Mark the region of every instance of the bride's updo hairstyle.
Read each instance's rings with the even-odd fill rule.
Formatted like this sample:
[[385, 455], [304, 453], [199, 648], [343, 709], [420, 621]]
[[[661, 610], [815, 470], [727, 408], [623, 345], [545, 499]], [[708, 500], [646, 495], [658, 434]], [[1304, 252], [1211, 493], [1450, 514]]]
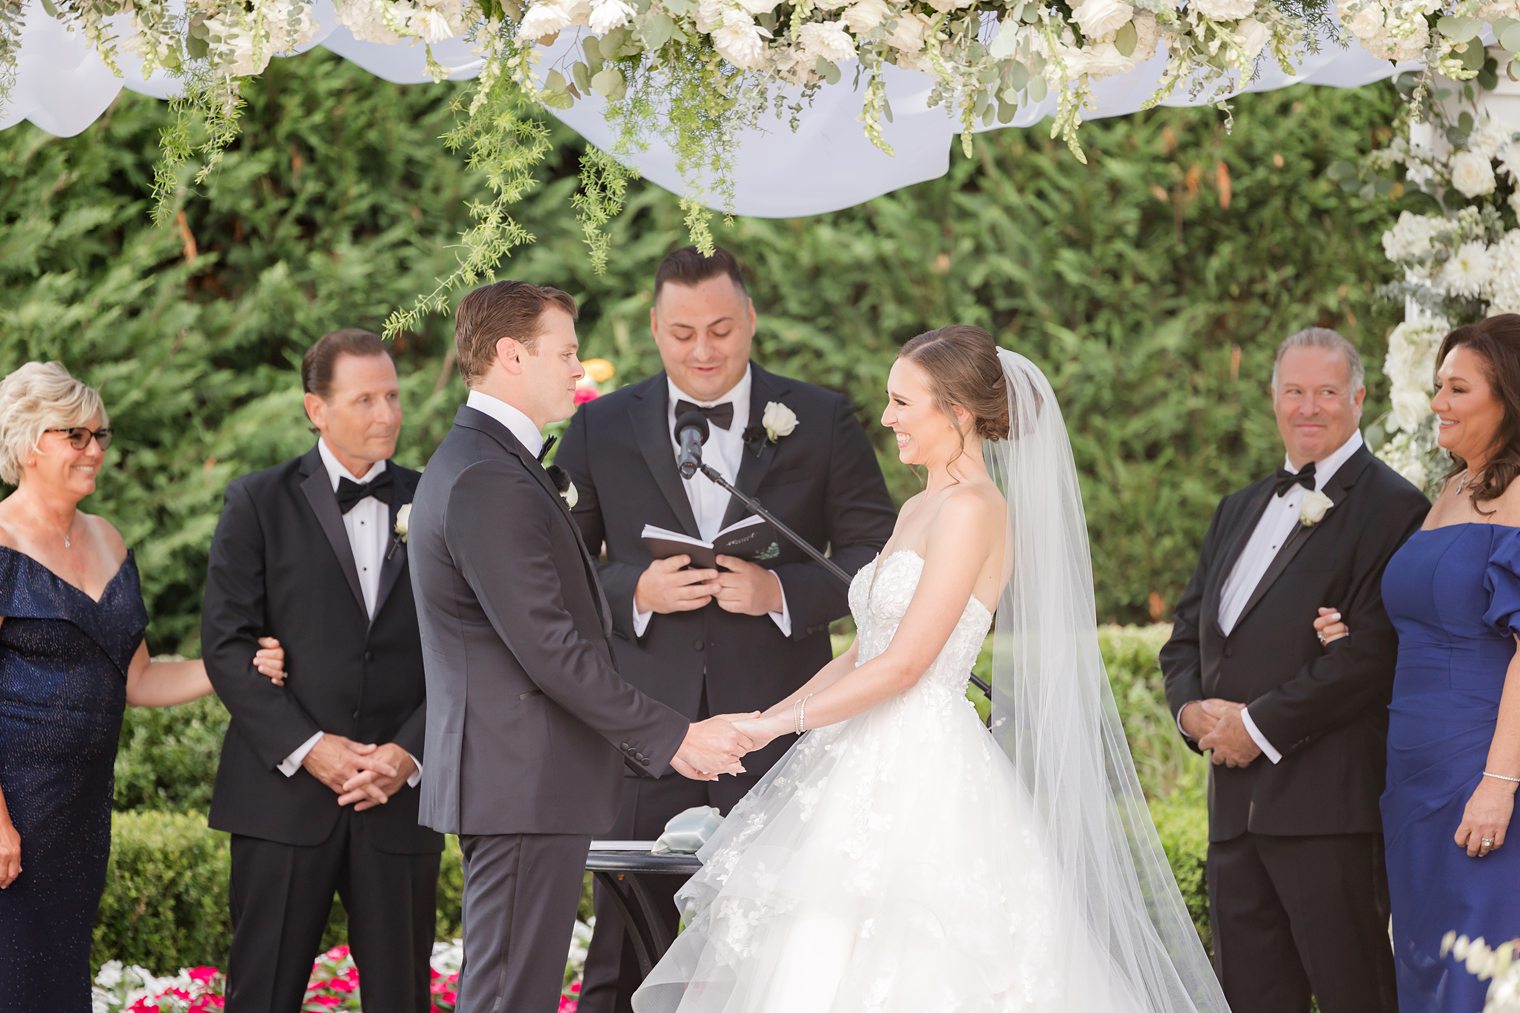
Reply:
[[994, 441], [1008, 438], [1010, 426], [1007, 387], [995, 341], [989, 333], [973, 325], [950, 325], [915, 336], [902, 347], [898, 357], [911, 361], [924, 369], [942, 411], [953, 420], [952, 406], [960, 406], [971, 415], [974, 431], [981, 439]]

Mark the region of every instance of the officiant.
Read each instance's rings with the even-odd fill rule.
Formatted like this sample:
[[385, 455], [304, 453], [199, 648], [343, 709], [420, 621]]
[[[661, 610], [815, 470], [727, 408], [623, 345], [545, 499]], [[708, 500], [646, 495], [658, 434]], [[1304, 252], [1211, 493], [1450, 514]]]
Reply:
[[[849, 613], [845, 586], [780, 536], [768, 541], [756, 561], [719, 555], [719, 569], [688, 567], [685, 555], [655, 560], [640, 534], [648, 524], [706, 541], [750, 512], [701, 473], [683, 481], [677, 469], [676, 418], [699, 411], [709, 424], [702, 458], [852, 575], [885, 545], [896, 514], [871, 446], [848, 400], [838, 393], [768, 372], [750, 360], [757, 319], [738, 260], [720, 247], [709, 257], [688, 246], [667, 255], [656, 270], [650, 327], [664, 367], [660, 374], [590, 402], [575, 415], [555, 458], [578, 489], [573, 513], [591, 550], [602, 555], [600, 576], [613, 611], [615, 660], [624, 679], [693, 720], [715, 714], [761, 710], [787, 696], [832, 658], [828, 624]], [[610, 839], [654, 839], [671, 816], [694, 805], [713, 805], [726, 813], [791, 745], [790, 736], [744, 758], [745, 775], [708, 782], [626, 775], [622, 813]], [[626, 1011], [641, 974], [615, 911], [601, 895], [580, 1004], [583, 1013]], [[662, 894], [658, 906], [675, 928], [676, 910]]]

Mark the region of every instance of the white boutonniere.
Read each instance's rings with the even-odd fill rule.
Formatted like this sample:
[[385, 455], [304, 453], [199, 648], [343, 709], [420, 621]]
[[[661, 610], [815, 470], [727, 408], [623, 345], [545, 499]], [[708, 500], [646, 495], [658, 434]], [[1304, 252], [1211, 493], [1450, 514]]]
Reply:
[[412, 503], [404, 503], [399, 508], [393, 530], [396, 537], [403, 545], [407, 541], [409, 526], [409, 519], [412, 508]]
[[578, 493], [573, 481], [567, 481], [566, 487], [561, 494], [566, 503], [567, 507], [573, 510], [578, 501]]
[[798, 424], [797, 416], [790, 408], [780, 402], [767, 402], [762, 417], [762, 425], [770, 442], [775, 443], [781, 438], [787, 437], [794, 431]]
[[568, 509], [574, 509], [578, 501], [578, 493], [567, 472], [556, 464], [550, 464], [545, 470], [555, 488], [561, 496]]
[[1311, 527], [1320, 523], [1329, 511], [1335, 504], [1329, 497], [1319, 490], [1310, 490], [1305, 495], [1301, 504], [1299, 523], [1306, 527]]

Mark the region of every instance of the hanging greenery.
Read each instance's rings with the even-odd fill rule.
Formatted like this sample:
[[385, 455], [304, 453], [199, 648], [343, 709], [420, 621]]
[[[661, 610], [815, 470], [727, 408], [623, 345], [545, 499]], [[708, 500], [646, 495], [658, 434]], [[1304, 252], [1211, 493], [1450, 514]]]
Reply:
[[[1085, 161], [1077, 132], [1096, 81], [1130, 71], [1164, 51], [1167, 65], [1148, 107], [1184, 87], [1190, 96], [1223, 101], [1269, 59], [1291, 74], [1299, 58], [1323, 39], [1349, 36], [1380, 59], [1418, 59], [1451, 78], [1472, 78], [1483, 66], [1482, 34], [1488, 30], [1510, 54], [1520, 48], [1520, 2], [1507, 0], [1346, 0], [1338, 25], [1320, 0], [510, 0], [332, 0], [337, 20], [361, 41], [429, 46], [444, 39], [469, 38], [484, 69], [445, 143], [485, 172], [490, 198], [472, 203], [456, 269], [387, 324], [391, 334], [416, 324], [421, 313], [443, 308], [452, 289], [475, 281], [531, 236], [511, 213], [533, 184], [532, 170], [548, 153], [540, 107], [567, 108], [591, 93], [604, 98], [618, 139], [610, 153], [590, 152], [583, 163], [583, 186], [573, 202], [593, 261], [606, 259], [605, 224], [619, 211], [630, 174], [615, 157], [656, 141], [672, 148], [685, 183], [688, 227], [696, 245], [709, 249], [708, 207], [732, 207], [726, 164], [737, 133], [774, 114], [798, 124], [820, 87], [850, 79], [861, 97], [861, 126], [871, 140], [890, 153], [881, 126], [892, 118], [884, 76], [890, 68], [922, 72], [932, 82], [927, 101], [957, 119], [968, 154], [973, 129], [1011, 121], [1021, 107], [1058, 97], [1051, 130]], [[273, 56], [309, 45], [319, 29], [309, 0], [40, 0], [47, 13], [83, 33], [108, 66], [119, 72], [122, 51], [141, 58], [143, 73], [163, 68], [185, 81], [154, 181], [159, 219], [168, 220], [191, 162], [203, 181], [237, 132], [243, 82], [261, 75]], [[20, 37], [20, 17], [13, 2], [0, 12], [0, 105], [12, 80]], [[439, 81], [447, 74], [427, 50], [427, 64]], [[553, 67], [536, 66], [552, 45], [557, 56]], [[555, 46], [570, 31], [580, 46]]]

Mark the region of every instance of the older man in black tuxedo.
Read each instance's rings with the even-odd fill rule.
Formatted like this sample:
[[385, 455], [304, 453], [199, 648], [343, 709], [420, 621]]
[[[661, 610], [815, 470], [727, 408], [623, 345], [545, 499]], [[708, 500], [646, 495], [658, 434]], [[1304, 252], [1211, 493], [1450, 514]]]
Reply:
[[[1287, 459], [1284, 469], [1224, 498], [1209, 528], [1195, 572], [1176, 608], [1174, 632], [1160, 655], [1169, 705], [1188, 744], [1210, 754], [1208, 879], [1217, 967], [1233, 1013], [1307, 1013], [1313, 995], [1323, 1013], [1396, 1013], [1393, 967], [1388, 932], [1389, 909], [1378, 803], [1384, 781], [1387, 708], [1393, 677], [1397, 641], [1381, 600], [1381, 579], [1388, 559], [1421, 522], [1429, 505], [1423, 495], [1369, 452], [1358, 429], [1364, 390], [1361, 361], [1354, 347], [1336, 332], [1315, 328], [1291, 336], [1278, 350], [1271, 391]], [[1312, 625], [1323, 605], [1338, 605], [1355, 635], [1324, 647]]]
[[[709, 258], [689, 246], [667, 255], [656, 272], [651, 328], [665, 371], [585, 405], [574, 417], [556, 458], [579, 490], [573, 514], [592, 552], [603, 551], [600, 574], [612, 607], [615, 655], [623, 678], [691, 719], [764, 709], [793, 691], [831, 659], [828, 625], [849, 612], [844, 585], [780, 538], [777, 555], [760, 563], [720, 555], [718, 569], [685, 568], [686, 557], [653, 559], [640, 534], [647, 523], [705, 540], [749, 514], [742, 504], [701, 474], [683, 481], [677, 469], [674, 425], [678, 414], [701, 412], [710, 424], [703, 458], [852, 574], [876, 554], [891, 533], [895, 512], [871, 447], [846, 398], [828, 390], [770, 373], [750, 361], [757, 316], [736, 258], [719, 248]], [[790, 746], [790, 736], [744, 758], [745, 774], [702, 783], [672, 776], [624, 779], [623, 808], [612, 838], [653, 839], [671, 816], [691, 806], [712, 805], [727, 812]], [[625, 1012], [641, 975], [612, 904], [601, 896], [580, 1008], [587, 1013]], [[673, 930], [677, 912], [671, 904], [663, 906]]]
[[[297, 1013], [336, 891], [349, 915], [350, 943], [363, 980], [366, 1011], [416, 1013], [427, 1010], [436, 882], [443, 836], [418, 825], [418, 790], [425, 724], [423, 664], [405, 542], [396, 525], [417, 486], [419, 474], [391, 462], [402, 419], [396, 369], [380, 338], [352, 328], [327, 334], [305, 355], [302, 368], [306, 412], [320, 438], [311, 452], [231, 483], [211, 549], [202, 623], [203, 653], [212, 683], [231, 715], [211, 803], [210, 826], [232, 834], [230, 901], [233, 927], [227, 1008], [232, 1013]], [[267, 629], [285, 644], [290, 679], [284, 689], [273, 685], [250, 666], [257, 637]]]

